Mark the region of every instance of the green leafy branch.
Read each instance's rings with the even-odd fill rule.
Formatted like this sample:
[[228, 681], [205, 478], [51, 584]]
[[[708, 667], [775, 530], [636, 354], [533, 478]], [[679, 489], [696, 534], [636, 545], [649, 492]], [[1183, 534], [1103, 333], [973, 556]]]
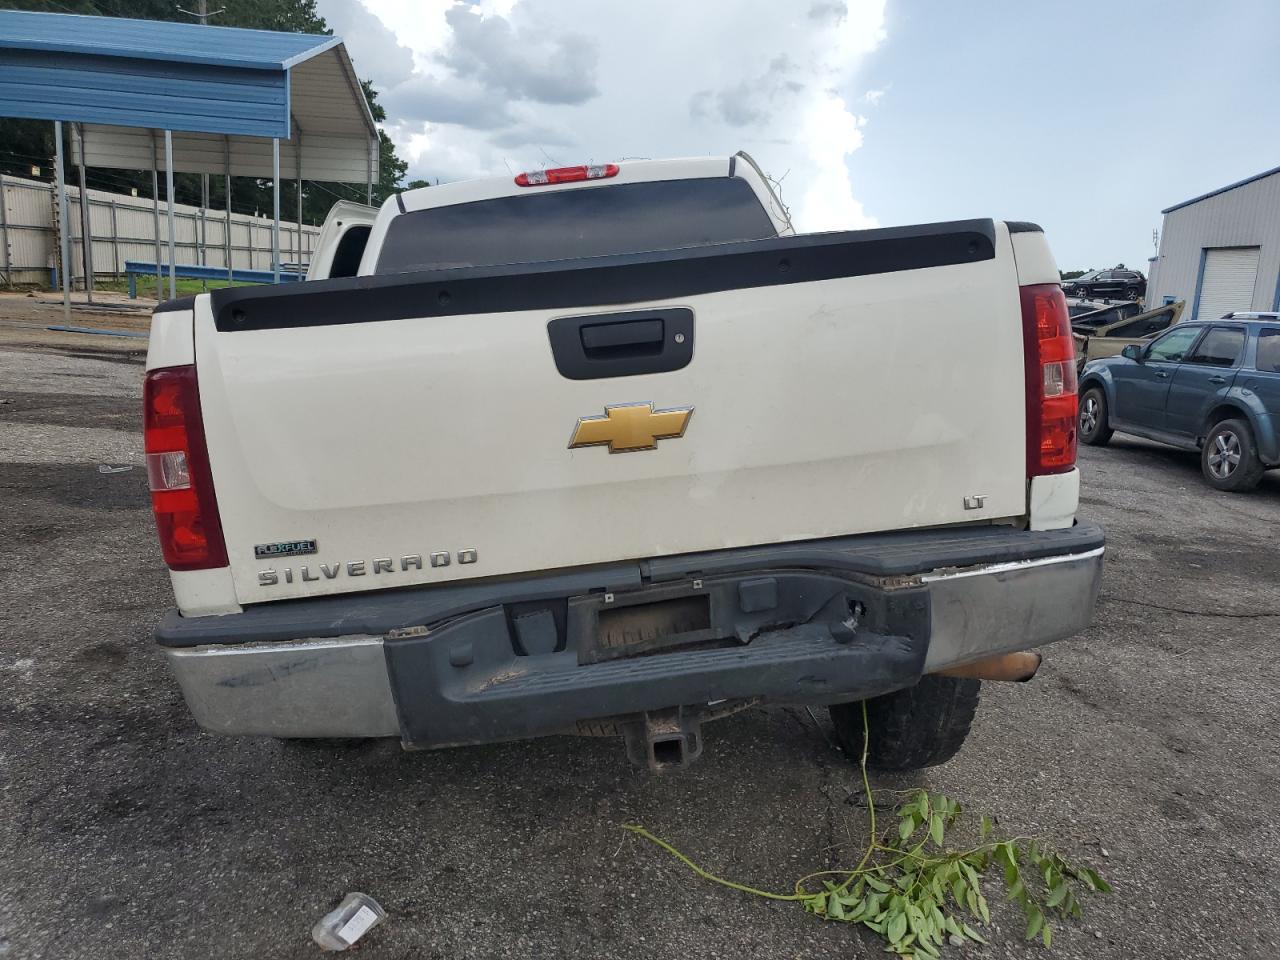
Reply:
[[962, 817], [962, 805], [942, 794], [920, 790], [895, 808], [896, 823], [881, 834], [877, 829], [876, 809], [866, 770], [866, 713], [864, 705], [864, 745], [861, 768], [870, 825], [870, 840], [859, 862], [851, 869], [817, 871], [798, 880], [793, 893], [777, 893], [739, 884], [705, 870], [667, 842], [634, 823], [623, 828], [659, 846], [704, 879], [741, 892], [773, 900], [800, 902], [807, 911], [823, 919], [861, 925], [885, 939], [889, 953], [915, 958], [938, 958], [944, 946], [988, 942], [973, 924], [990, 925], [990, 911], [980, 883], [984, 874], [995, 866], [1002, 869], [1007, 898], [1025, 914], [1027, 940], [1039, 937], [1047, 948], [1053, 943], [1050, 919], [1078, 919], [1083, 915], [1078, 896], [1086, 892], [1111, 892], [1111, 887], [1096, 871], [1071, 864], [1041, 840], [1023, 837], [996, 839], [991, 817], [981, 817], [980, 841], [968, 849], [952, 850], [946, 840]]

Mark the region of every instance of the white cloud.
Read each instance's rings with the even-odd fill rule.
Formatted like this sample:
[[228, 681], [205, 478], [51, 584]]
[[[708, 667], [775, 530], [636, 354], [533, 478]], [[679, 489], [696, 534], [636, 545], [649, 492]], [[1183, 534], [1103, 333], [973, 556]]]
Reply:
[[342, 37], [362, 79], [371, 79], [380, 90], [392, 88], [411, 79], [414, 69], [414, 59], [410, 50], [400, 44], [395, 33], [376, 18], [371, 16], [358, 0], [318, 0], [319, 11], [335, 34]]
[[[363, 58], [411, 55], [412, 76], [389, 75], [379, 95], [388, 112], [388, 130], [410, 162], [410, 177], [447, 180], [560, 164], [638, 157], [726, 154], [746, 148], [774, 178], [783, 179], [783, 193], [801, 230], [851, 228], [876, 225], [857, 198], [845, 161], [861, 145], [866, 120], [849, 107], [859, 66], [884, 40], [884, 0], [814, 0], [807, 4], [781, 4], [768, 0], [601, 4], [594, 0], [492, 0], [466, 5], [437, 0], [320, 0], [321, 11], [341, 35], [340, 23], [364, 24], [347, 32], [357, 72], [379, 79]], [[879, 96], [861, 95], [872, 105]]]
[[439, 59], [455, 76], [472, 81], [484, 89], [512, 100], [529, 100], [547, 104], [581, 104], [597, 96], [596, 76], [598, 49], [593, 38], [574, 32], [554, 33], [536, 26], [516, 27], [506, 18], [455, 5], [444, 14], [452, 35]]
[[863, 100], [867, 103], [873, 106], [879, 103], [886, 92], [884, 89], [873, 89], [864, 93]]
[[808, 162], [798, 209], [803, 212], [803, 230], [836, 230], [877, 225], [876, 221], [865, 213], [862, 203], [855, 198], [844, 159], [859, 148], [862, 142], [861, 125], [866, 121], [849, 112], [843, 99], [834, 93], [824, 92], [807, 106], [801, 125], [801, 139], [805, 145]]

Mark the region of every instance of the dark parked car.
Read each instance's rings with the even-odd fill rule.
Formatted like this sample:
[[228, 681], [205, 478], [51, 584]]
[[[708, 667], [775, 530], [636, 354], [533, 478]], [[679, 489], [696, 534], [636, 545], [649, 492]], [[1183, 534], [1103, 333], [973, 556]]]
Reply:
[[1202, 470], [1209, 483], [1221, 490], [1241, 491], [1255, 487], [1266, 470], [1280, 466], [1280, 313], [1236, 313], [1220, 320], [1177, 324], [1150, 344], [1126, 346], [1121, 355], [1089, 361], [1080, 374], [1079, 439], [1088, 444], [1103, 445], [1116, 430], [1201, 453]]
[[1141, 273], [1121, 267], [1109, 270], [1093, 271], [1072, 280], [1064, 281], [1062, 285], [1065, 296], [1072, 297], [1137, 300], [1146, 294], [1146, 279]]
[[1104, 271], [1097, 270], [1087, 272], [1076, 278], [1062, 281], [1062, 288], [1065, 296], [1075, 298], [1081, 298], [1085, 295], [1081, 292], [1084, 285], [1096, 278]]

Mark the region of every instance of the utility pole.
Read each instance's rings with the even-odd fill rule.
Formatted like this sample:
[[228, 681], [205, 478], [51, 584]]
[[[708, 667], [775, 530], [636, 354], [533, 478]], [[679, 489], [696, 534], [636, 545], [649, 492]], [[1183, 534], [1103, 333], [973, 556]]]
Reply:
[[197, 18], [201, 25], [207, 25], [209, 17], [216, 16], [225, 12], [225, 7], [214, 11], [207, 10], [207, 0], [197, 0], [197, 9], [193, 11], [177, 7], [178, 12]]
[[[201, 182], [200, 239], [201, 265], [207, 265], [207, 256], [205, 242], [207, 209], [209, 194], [209, 173], [201, 173]], [[207, 0], [198, 0], [196, 14], [201, 25], [207, 25], [208, 17]], [[207, 283], [201, 286], [207, 290]]]

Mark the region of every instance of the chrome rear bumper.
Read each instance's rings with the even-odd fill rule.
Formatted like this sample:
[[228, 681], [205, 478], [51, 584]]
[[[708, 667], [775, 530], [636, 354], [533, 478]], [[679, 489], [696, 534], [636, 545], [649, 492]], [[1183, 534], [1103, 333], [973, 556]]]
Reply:
[[398, 735], [398, 725], [381, 638], [353, 636], [330, 639], [178, 649], [166, 648], [167, 658], [197, 724], [214, 733], [267, 735], [279, 737], [381, 737]]
[[[535, 736], [573, 728], [578, 721], [737, 697], [815, 704], [861, 699], [912, 684], [919, 675], [1007, 651], [1032, 648], [1074, 635], [1089, 626], [1100, 581], [1105, 548], [1098, 546], [1082, 551], [1032, 559], [942, 568], [908, 576], [848, 576], [849, 589], [890, 611], [911, 606], [915, 623], [925, 600], [924, 628], [861, 627], [848, 636], [817, 620], [763, 633], [741, 647], [683, 650], [580, 666], [575, 650], [516, 656], [503, 632], [506, 618], [481, 611], [409, 637], [359, 634], [327, 638], [164, 647], [168, 660], [197, 722], [211, 732], [286, 737], [402, 737], [406, 745], [427, 747]], [[767, 566], [750, 576], [769, 575]]]

